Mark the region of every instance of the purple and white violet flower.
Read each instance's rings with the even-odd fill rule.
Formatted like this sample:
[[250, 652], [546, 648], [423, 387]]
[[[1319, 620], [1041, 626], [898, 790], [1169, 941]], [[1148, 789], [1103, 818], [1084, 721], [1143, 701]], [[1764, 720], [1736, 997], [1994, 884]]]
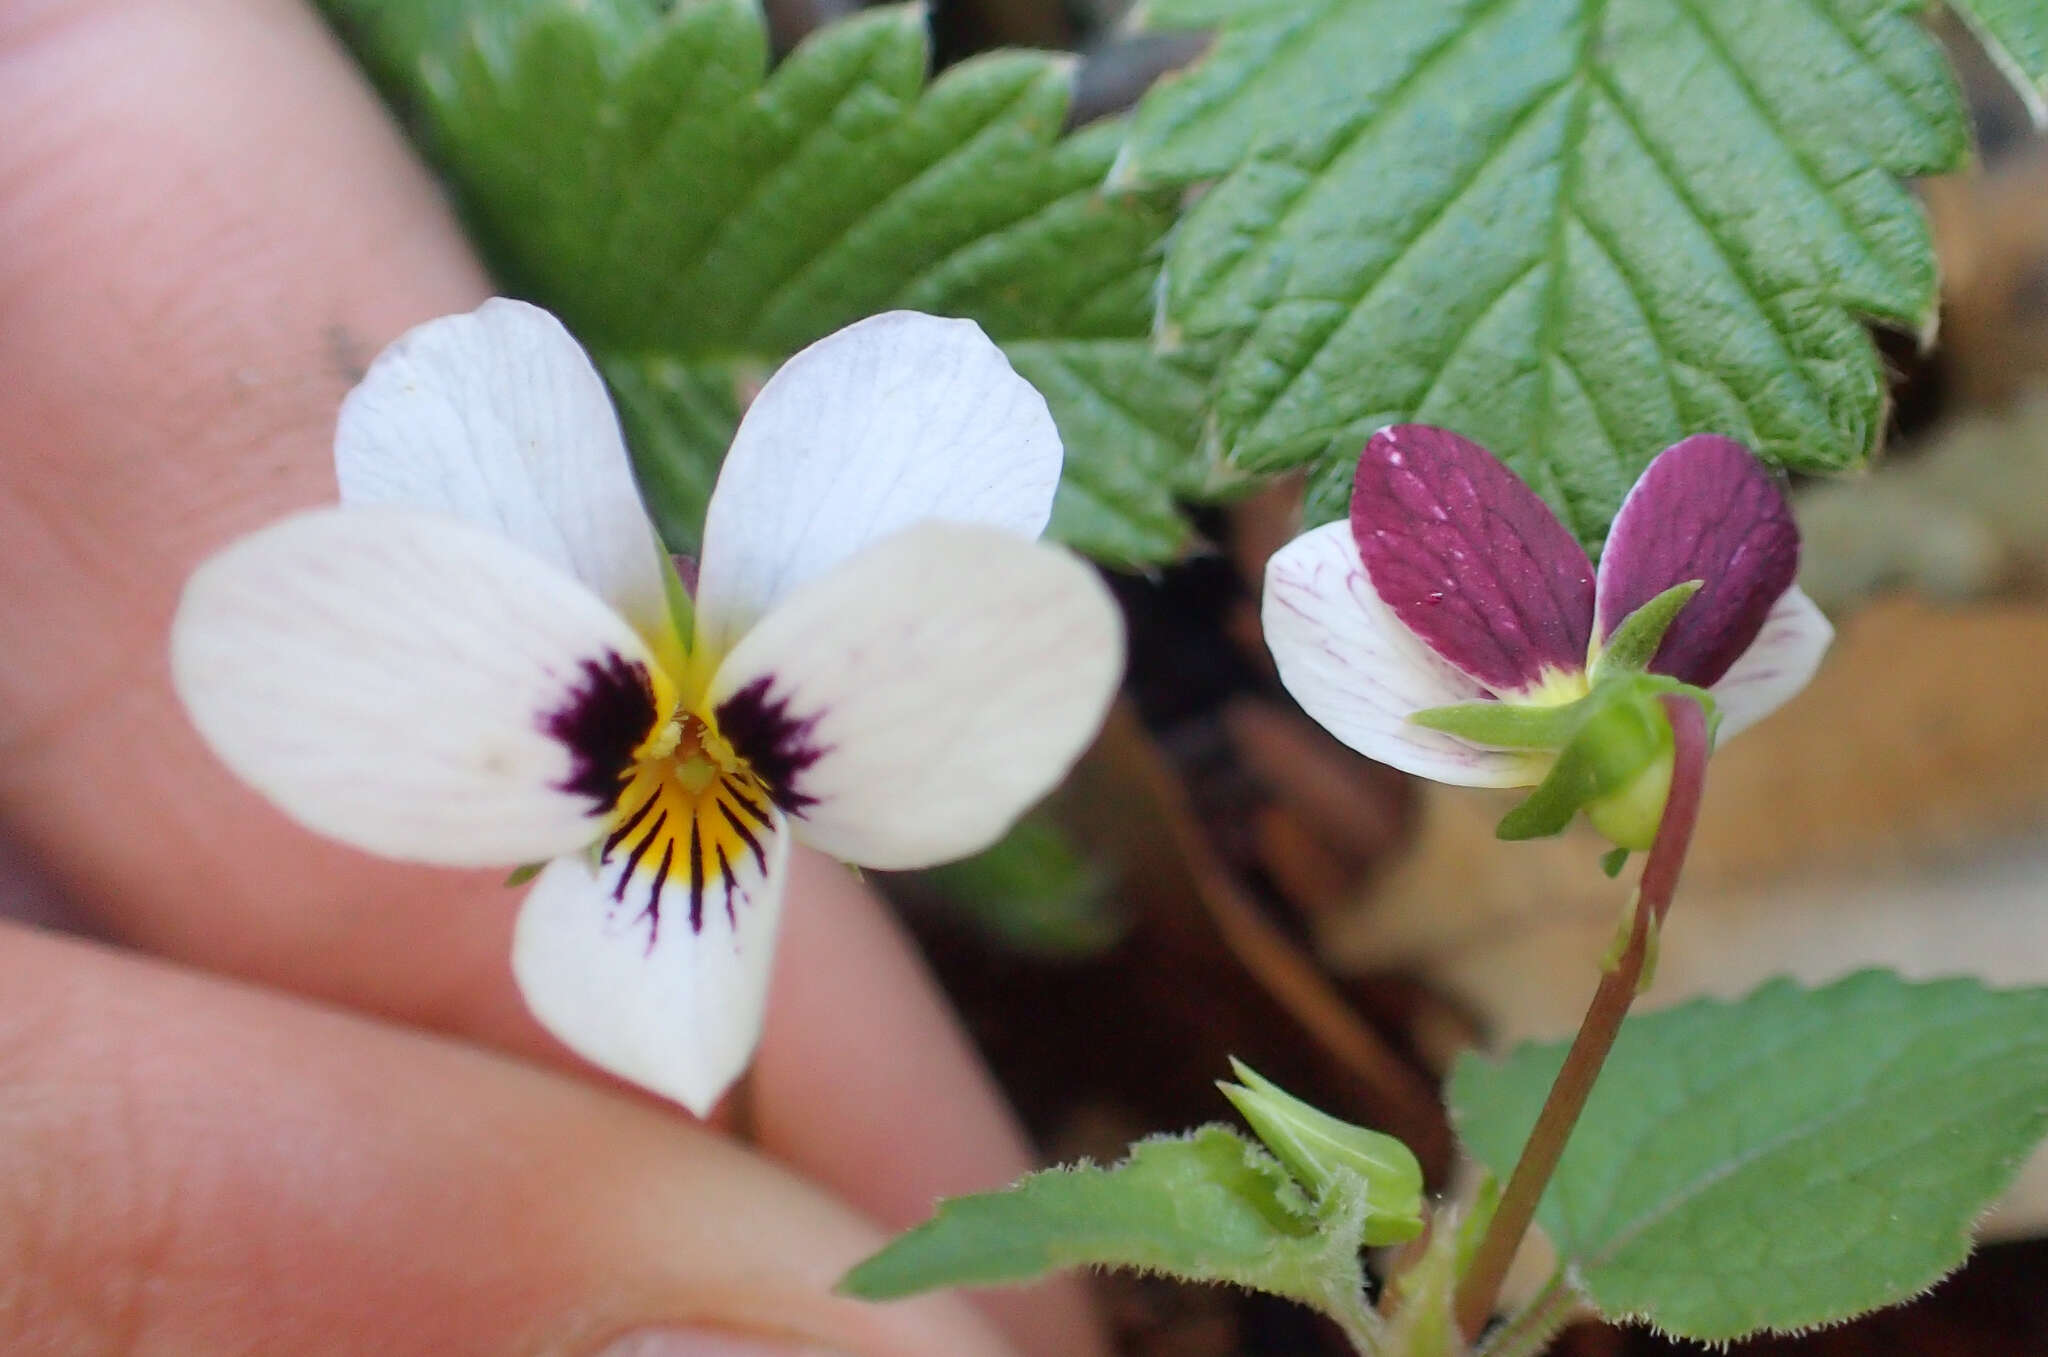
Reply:
[[415, 329], [382, 354], [343, 405], [335, 446], [342, 505], [298, 514], [237, 542], [200, 567], [187, 585], [172, 632], [173, 678], [197, 728], [230, 767], [307, 828], [390, 858], [466, 868], [545, 863], [520, 908], [512, 967], [531, 1011], [567, 1045], [604, 1069], [705, 1113], [746, 1066], [758, 1038], [792, 838], [854, 864], [909, 869], [977, 852], [1058, 781], [1098, 728], [1122, 672], [1122, 621], [1098, 577], [1070, 553], [1042, 544], [1063, 455], [1046, 403], [973, 323], [898, 312], [854, 324], [790, 359], [751, 403], [710, 498], [694, 604], [656, 541], [602, 379], [567, 330], [541, 309], [501, 300]]
[[1661, 811], [1670, 776], [1668, 724], [1644, 698], [1686, 689], [1707, 697], [1723, 740], [1775, 710], [1808, 683], [1833, 635], [1825, 617], [1797, 587], [1798, 533], [1778, 482], [1740, 442], [1713, 435], [1690, 436], [1659, 453], [1632, 487], [1611, 527], [1596, 573], [1585, 551], [1540, 497], [1483, 447], [1440, 427], [1402, 424], [1375, 433], [1358, 463], [1349, 517], [1308, 532], [1272, 556], [1261, 619], [1283, 683], [1307, 713], [1359, 753], [1422, 777], [1463, 786], [1540, 787], [1501, 827], [1506, 838], [1556, 832], [1580, 809], [1622, 848], [1646, 848]]

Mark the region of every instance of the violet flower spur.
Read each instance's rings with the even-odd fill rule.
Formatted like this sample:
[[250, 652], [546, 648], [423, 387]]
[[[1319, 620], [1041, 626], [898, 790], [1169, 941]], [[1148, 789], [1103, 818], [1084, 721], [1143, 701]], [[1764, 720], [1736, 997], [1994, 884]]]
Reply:
[[758, 394], [734, 439], [709, 504], [694, 603], [647, 520], [603, 381], [566, 329], [537, 307], [501, 300], [417, 328], [386, 350], [343, 404], [335, 446], [342, 505], [298, 514], [233, 544], [194, 572], [172, 625], [172, 676], [196, 726], [227, 765], [306, 827], [386, 857], [466, 868], [545, 863], [519, 910], [512, 969], [530, 1009], [568, 1046], [605, 1069], [705, 1113], [746, 1066], [758, 1036], [793, 838], [853, 863], [888, 869], [929, 865], [984, 848], [1062, 776], [1098, 728], [1122, 673], [1122, 621], [1090, 567], [1040, 542], [1062, 466], [1061, 445], [1044, 402], [973, 323], [898, 312], [854, 324], [793, 357]]
[[1359, 753], [1418, 775], [1456, 785], [1539, 788], [1501, 823], [1504, 838], [1557, 832], [1579, 809], [1623, 849], [1647, 848], [1669, 785], [1671, 732], [1653, 697], [1675, 689], [1695, 691], [1718, 716], [1718, 738], [1726, 739], [1776, 709], [1808, 683], [1833, 635], [1825, 617], [1795, 585], [1799, 536], [1778, 483], [1740, 442], [1710, 434], [1686, 438], [1657, 455], [1623, 501], [1595, 571], [1585, 551], [1541, 499], [1487, 450], [1445, 429], [1405, 424], [1376, 432], [1360, 457], [1348, 519], [1311, 530], [1275, 554], [1268, 567], [1261, 620], [1283, 684], [1310, 715]]

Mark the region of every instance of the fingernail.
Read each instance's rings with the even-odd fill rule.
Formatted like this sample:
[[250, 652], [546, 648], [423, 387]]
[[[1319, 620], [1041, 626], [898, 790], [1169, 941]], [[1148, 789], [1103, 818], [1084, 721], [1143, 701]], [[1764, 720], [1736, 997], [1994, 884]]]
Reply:
[[601, 1350], [597, 1357], [849, 1357], [842, 1352], [800, 1342], [781, 1341], [714, 1330], [664, 1329], [637, 1331], [615, 1341]]

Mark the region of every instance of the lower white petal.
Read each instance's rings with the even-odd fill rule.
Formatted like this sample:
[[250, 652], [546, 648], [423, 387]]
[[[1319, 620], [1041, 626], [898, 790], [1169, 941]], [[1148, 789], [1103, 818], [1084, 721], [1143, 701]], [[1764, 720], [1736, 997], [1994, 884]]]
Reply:
[[720, 730], [774, 792], [803, 840], [844, 860], [878, 868], [913, 868], [960, 857], [988, 845], [1058, 782], [1093, 737], [1117, 688], [1124, 660], [1121, 615], [1094, 571], [1070, 554], [990, 527], [926, 523], [891, 536], [791, 594], [735, 647], [713, 682], [709, 700]]
[[635, 630], [578, 581], [497, 536], [435, 513], [376, 507], [318, 510], [281, 521], [231, 546], [199, 567], [186, 586], [170, 635], [173, 679], [195, 725], [225, 763], [307, 828], [387, 857], [455, 866], [501, 866], [544, 859], [591, 843], [609, 815], [632, 751], [673, 703]]
[[1717, 739], [1721, 743], [1769, 715], [1804, 688], [1814, 676], [1835, 632], [1821, 610], [1795, 585], [1775, 603], [1755, 641], [1711, 689], [1721, 715]]
[[750, 825], [755, 846], [718, 856], [708, 842], [712, 822], [705, 821], [697, 837], [666, 830], [628, 833], [599, 867], [580, 856], [558, 859], [542, 872], [522, 904], [515, 936], [512, 968], [527, 1004], [538, 1020], [572, 1050], [607, 1071], [706, 1115], [747, 1066], [760, 1033], [787, 870], [788, 838], [779, 813], [766, 807], [771, 826]]
[[1372, 759], [1432, 780], [1468, 786], [1520, 786], [1538, 781], [1543, 770], [1526, 754], [1487, 750], [1413, 724], [1406, 718], [1422, 709], [1488, 699], [1488, 690], [1429, 650], [1381, 601], [1364, 571], [1349, 522], [1340, 520], [1305, 533], [1274, 554], [1267, 567], [1261, 622], [1282, 682], [1304, 711], [1346, 745]]

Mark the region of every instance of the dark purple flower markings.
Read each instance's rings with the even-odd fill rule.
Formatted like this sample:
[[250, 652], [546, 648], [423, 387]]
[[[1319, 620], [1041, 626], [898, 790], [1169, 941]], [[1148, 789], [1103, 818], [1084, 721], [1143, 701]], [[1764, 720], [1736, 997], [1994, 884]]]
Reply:
[[592, 800], [594, 816], [608, 814], [617, 804], [634, 763], [634, 755], [659, 719], [651, 679], [644, 665], [609, 651], [603, 658], [581, 660], [580, 673], [561, 708], [541, 715], [540, 728], [568, 748], [572, 757], [571, 774], [556, 786], [562, 791], [583, 795]]
[[1437, 654], [1500, 695], [1529, 689], [1548, 671], [1583, 671], [1596, 620], [1600, 636], [1609, 636], [1629, 614], [1672, 587], [1698, 579], [1703, 586], [1674, 618], [1649, 669], [1703, 687], [1720, 679], [1757, 639], [1772, 608], [1792, 585], [1798, 562], [1798, 533], [1778, 481], [1741, 443], [1717, 435], [1696, 435], [1672, 445], [1652, 460], [1617, 514], [1596, 576], [1583, 549], [1540, 497], [1487, 450], [1445, 429], [1405, 424], [1375, 433], [1361, 456], [1351, 506], [1351, 528], [1372, 587], [1399, 619]]
[[791, 714], [789, 696], [772, 697], [773, 675], [765, 675], [749, 683], [717, 707], [714, 716], [720, 732], [768, 790], [774, 802], [789, 814], [798, 814], [818, 801], [799, 786], [802, 775], [830, 749], [813, 741], [821, 711], [800, 718]]

